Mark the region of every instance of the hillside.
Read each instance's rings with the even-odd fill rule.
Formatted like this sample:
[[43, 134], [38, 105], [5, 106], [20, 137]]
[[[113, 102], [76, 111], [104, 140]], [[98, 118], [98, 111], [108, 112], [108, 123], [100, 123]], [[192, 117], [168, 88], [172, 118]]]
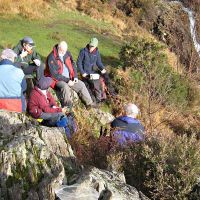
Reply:
[[[75, 106], [74, 111], [80, 129], [70, 142], [77, 160], [77, 165], [86, 167], [93, 166], [102, 169], [124, 173], [127, 183], [143, 193], [151, 199], [186, 199], [190, 193], [192, 199], [199, 199], [191, 191], [200, 175], [200, 152], [199, 148], [200, 126], [200, 98], [198, 69], [199, 57], [194, 48], [190, 33], [188, 16], [182, 9], [181, 4], [162, 0], [128, 0], [120, 1], [114, 0], [80, 1], [76, 0], [68, 1], [47, 0], [39, 1], [24, 1], [0, 0], [0, 50], [14, 47], [20, 39], [27, 35], [31, 36], [35, 40], [37, 50], [44, 61], [54, 45], [62, 40], [66, 40], [75, 61], [81, 49], [86, 45], [91, 37], [97, 37], [99, 41], [99, 47], [103, 62], [107, 67], [113, 84], [118, 93], [118, 99], [111, 99], [101, 105], [100, 110], [104, 112], [115, 113], [116, 117], [121, 111], [123, 104], [127, 102], [135, 102], [141, 109], [140, 119], [145, 126], [146, 134], [146, 141], [142, 144], [135, 144], [126, 149], [121, 149], [117, 147], [108, 148], [108, 142], [106, 138], [99, 139], [100, 128], [110, 130], [109, 124], [102, 123], [98, 112], [94, 110], [88, 111], [80, 102]], [[194, 9], [194, 2], [183, 1], [184, 5]], [[7, 189], [15, 187], [15, 181], [11, 182]], [[195, 20], [199, 21], [199, 11], [195, 9], [197, 16]], [[1, 161], [0, 168], [4, 166], [5, 162]], [[0, 149], [4, 149], [3, 143]], [[26, 179], [20, 176], [23, 181]]]

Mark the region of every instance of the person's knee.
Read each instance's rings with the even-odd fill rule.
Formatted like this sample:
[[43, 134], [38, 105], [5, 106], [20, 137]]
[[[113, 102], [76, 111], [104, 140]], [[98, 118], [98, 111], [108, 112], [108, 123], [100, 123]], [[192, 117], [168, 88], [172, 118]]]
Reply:
[[39, 67], [43, 70], [45, 70], [45, 64], [41, 62], [40, 66]]

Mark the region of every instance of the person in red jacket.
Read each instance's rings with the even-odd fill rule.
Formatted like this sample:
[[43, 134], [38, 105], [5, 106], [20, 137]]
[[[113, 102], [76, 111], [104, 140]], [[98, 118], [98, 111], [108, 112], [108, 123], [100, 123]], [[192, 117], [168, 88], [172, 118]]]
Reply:
[[82, 81], [78, 79], [76, 67], [71, 54], [68, 50], [68, 46], [66, 42], [64, 41], [63, 41], [56, 45], [55, 45], [51, 53], [48, 55], [46, 63], [45, 76], [50, 76], [53, 80], [53, 82], [51, 86], [56, 92], [61, 103], [62, 108], [63, 107], [65, 106], [72, 107], [73, 101], [73, 96], [72, 91], [75, 91], [79, 96], [85, 103], [87, 108], [88, 107], [95, 107], [95, 106], [91, 97], [88, 90], [85, 85]]
[[57, 104], [55, 100], [51, 94], [48, 90], [53, 81], [52, 78], [48, 77], [42, 77], [39, 81], [38, 83], [31, 92], [28, 103], [28, 110], [31, 116], [34, 118], [39, 119], [37, 118], [43, 119], [43, 120], [42, 124], [48, 126], [56, 126], [56, 123], [62, 119], [64, 117], [67, 110], [66, 108], [60, 108]]

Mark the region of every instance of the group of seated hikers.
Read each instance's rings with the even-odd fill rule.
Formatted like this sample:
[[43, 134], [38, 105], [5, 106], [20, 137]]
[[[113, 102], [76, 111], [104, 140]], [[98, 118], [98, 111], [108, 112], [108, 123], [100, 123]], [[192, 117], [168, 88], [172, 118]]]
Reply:
[[[107, 92], [112, 97], [116, 95], [116, 92], [111, 84], [109, 76], [101, 60], [101, 57], [98, 48], [98, 38], [92, 38], [85, 48], [81, 49], [77, 61], [77, 66], [73, 59], [71, 54], [68, 50], [68, 46], [66, 42], [62, 41], [54, 46], [53, 49], [47, 57], [45, 65], [42, 61], [39, 55], [35, 50], [35, 43], [31, 37], [25, 37], [12, 49], [5, 49], [1, 52], [0, 61], [0, 109], [18, 112], [27, 112], [34, 118], [40, 120], [42, 125], [53, 127], [53, 126], [64, 127], [68, 138], [76, 131], [77, 127], [73, 117], [68, 111], [73, 105], [73, 92], [76, 92], [84, 103], [87, 109], [90, 108], [96, 108], [98, 104], [106, 99], [105, 90], [104, 92], [105, 86]], [[144, 140], [144, 128], [136, 118], [139, 113], [138, 107], [134, 104], [127, 104], [124, 108], [124, 115], [117, 118], [111, 123], [111, 127], [115, 130], [112, 136], [116, 137], [118, 142], [122, 145], [128, 142], [136, 142]], [[31, 77], [34, 81], [34, 86], [29, 96], [26, 95], [27, 85], [26, 79]], [[60, 107], [48, 89], [51, 87], [55, 92], [61, 105]], [[81, 81], [78, 77], [77, 69], [79, 70], [81, 77]], [[71, 128], [67, 125], [71, 123]]]

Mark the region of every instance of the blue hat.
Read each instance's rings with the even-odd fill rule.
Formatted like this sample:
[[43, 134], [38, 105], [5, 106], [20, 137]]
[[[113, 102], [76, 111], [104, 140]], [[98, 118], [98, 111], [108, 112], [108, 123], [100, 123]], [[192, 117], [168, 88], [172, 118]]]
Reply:
[[35, 44], [32, 38], [28, 36], [27, 36], [23, 38], [22, 41], [24, 43], [28, 44], [33, 47], [35, 46]]

